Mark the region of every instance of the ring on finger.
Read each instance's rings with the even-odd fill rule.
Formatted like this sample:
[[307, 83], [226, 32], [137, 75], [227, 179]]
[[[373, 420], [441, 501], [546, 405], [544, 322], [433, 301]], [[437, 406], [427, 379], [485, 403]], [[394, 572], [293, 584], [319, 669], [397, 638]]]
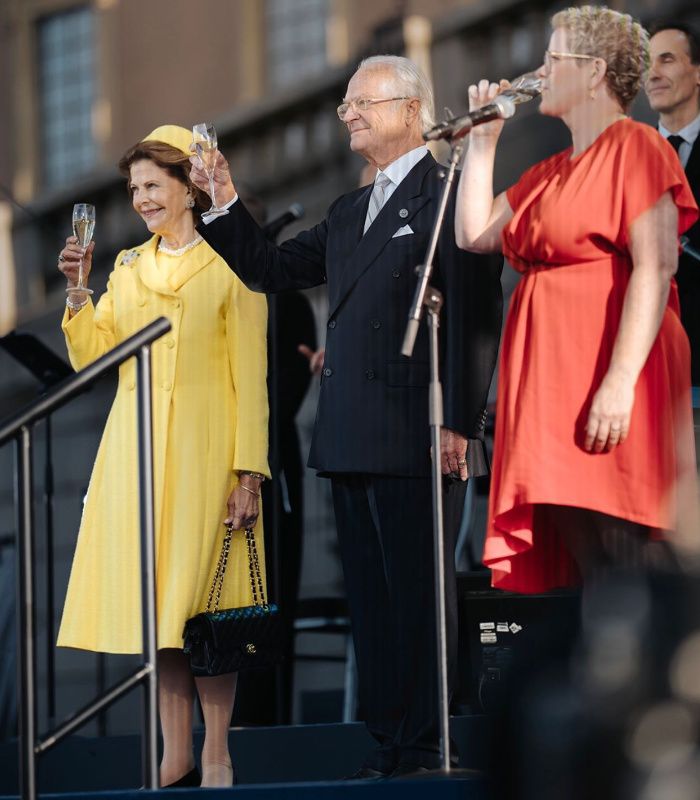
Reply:
[[467, 462], [466, 459], [461, 459], [457, 461], [457, 464], [460, 466], [466, 466]]
[[58, 255], [58, 261], [62, 263], [66, 260], [62, 253]]

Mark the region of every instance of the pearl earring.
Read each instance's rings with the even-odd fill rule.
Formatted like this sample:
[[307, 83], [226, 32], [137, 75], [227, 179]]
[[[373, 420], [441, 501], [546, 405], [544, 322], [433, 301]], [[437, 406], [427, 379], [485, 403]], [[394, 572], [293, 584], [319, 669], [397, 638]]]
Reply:
[[194, 200], [191, 195], [188, 195], [186, 201], [186, 207], [187, 209], [191, 209], [193, 208], [195, 204]]

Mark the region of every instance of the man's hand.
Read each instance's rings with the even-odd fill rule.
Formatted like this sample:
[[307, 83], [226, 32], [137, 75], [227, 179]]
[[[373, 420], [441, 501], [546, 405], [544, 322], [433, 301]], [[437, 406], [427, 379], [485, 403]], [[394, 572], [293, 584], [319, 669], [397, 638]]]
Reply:
[[[231, 178], [228, 164], [223, 155], [217, 150], [213, 176], [215, 188], [217, 206], [222, 206], [230, 202], [236, 195], [236, 190]], [[192, 167], [190, 173], [190, 179], [193, 184], [211, 197], [209, 177], [200, 158], [195, 154], [189, 157]]]
[[468, 475], [466, 456], [468, 440], [459, 433], [444, 427], [441, 430], [441, 463], [443, 475], [459, 475], [460, 480], [467, 481]]
[[308, 345], [300, 344], [297, 349], [299, 353], [305, 356], [309, 362], [309, 370], [313, 375], [318, 376], [323, 368], [325, 356], [325, 351], [324, 347], [314, 352]]

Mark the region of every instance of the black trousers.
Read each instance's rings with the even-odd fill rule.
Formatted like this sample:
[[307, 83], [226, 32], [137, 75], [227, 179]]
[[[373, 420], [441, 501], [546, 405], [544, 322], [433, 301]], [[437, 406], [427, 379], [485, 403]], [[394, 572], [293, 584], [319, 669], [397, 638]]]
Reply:
[[[432, 767], [439, 766], [438, 708], [431, 486], [429, 479], [370, 475], [333, 475], [332, 482], [333, 500], [358, 668], [360, 711], [378, 746], [365, 760], [365, 765], [388, 773], [400, 763]], [[464, 503], [466, 483], [444, 483], [446, 588], [449, 680], [452, 686], [456, 677], [457, 611], [454, 548]]]

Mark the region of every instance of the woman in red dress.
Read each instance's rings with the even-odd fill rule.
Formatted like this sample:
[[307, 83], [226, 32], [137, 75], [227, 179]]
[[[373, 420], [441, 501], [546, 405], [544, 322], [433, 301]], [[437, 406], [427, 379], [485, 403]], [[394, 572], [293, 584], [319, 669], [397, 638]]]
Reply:
[[[588, 6], [561, 11], [552, 18], [553, 31], [539, 75], [542, 81], [541, 113], [561, 118], [571, 132], [572, 146], [529, 169], [513, 187], [493, 198], [492, 177], [496, 145], [503, 123], [496, 122], [473, 129], [460, 183], [456, 216], [457, 243], [476, 252], [501, 251], [522, 277], [512, 298], [502, 344], [492, 485], [484, 563], [492, 568], [493, 585], [520, 592], [536, 592], [574, 584], [605, 564], [640, 565], [667, 549], [658, 542], [677, 529], [682, 514], [694, 538], [697, 503], [691, 412], [689, 344], [680, 322], [675, 275], [679, 236], [699, 215], [674, 149], [651, 127], [632, 121], [625, 115], [639, 88], [648, 57], [648, 34], [630, 17], [603, 7]], [[472, 108], [489, 103], [502, 87], [483, 81], [468, 90]]]

